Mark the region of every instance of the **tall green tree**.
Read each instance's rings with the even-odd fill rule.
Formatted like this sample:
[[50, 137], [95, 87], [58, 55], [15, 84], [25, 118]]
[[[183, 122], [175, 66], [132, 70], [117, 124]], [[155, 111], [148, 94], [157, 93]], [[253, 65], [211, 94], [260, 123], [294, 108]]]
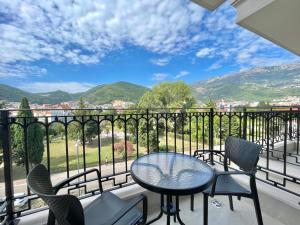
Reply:
[[217, 106], [216, 102], [211, 99], [209, 99], [209, 100], [205, 106], [206, 108], [210, 108], [215, 110], [217, 107]]
[[89, 120], [91, 116], [93, 119], [93, 112], [90, 110], [86, 110], [87, 106], [83, 98], [80, 98], [78, 106], [78, 109], [73, 112], [73, 114], [76, 118], [77, 120], [81, 122], [81, 124], [77, 122], [73, 122], [70, 126], [69, 124], [69, 133], [71, 138], [76, 140], [79, 139], [82, 143], [83, 141], [83, 123], [85, 124], [84, 127], [84, 141], [87, 142], [91, 142], [93, 139], [97, 134], [97, 124], [94, 122], [90, 121], [86, 122], [88, 120]]
[[[11, 145], [13, 158], [14, 162], [18, 165], [24, 165], [26, 162], [26, 154], [25, 139], [27, 142], [27, 153], [28, 161], [31, 166], [41, 163], [42, 159], [43, 159], [44, 147], [43, 141], [44, 137], [44, 133], [42, 128], [39, 124], [34, 122], [34, 117], [29, 105], [27, 98], [23, 97], [21, 101], [20, 108], [19, 106], [20, 111], [18, 113], [16, 122], [24, 125], [26, 123], [27, 125], [31, 123], [32, 124], [23, 129], [20, 125], [15, 125], [17, 124], [12, 125], [11, 130]], [[27, 136], [25, 138], [25, 128], [27, 132]]]
[[182, 81], [178, 81], [176, 82], [164, 82], [154, 86], [151, 90], [145, 93], [140, 99], [138, 103], [138, 108], [183, 108], [185, 109], [193, 107], [195, 105], [196, 101], [192, 93], [191, 89], [189, 85]]
[[258, 106], [259, 107], [271, 107], [270, 103], [265, 101], [259, 101]]
[[49, 138], [50, 142], [56, 138], [60, 138], [62, 141], [64, 138], [65, 130], [64, 125], [63, 125], [60, 123], [53, 123], [49, 128]]
[[[176, 112], [180, 111], [182, 113], [186, 112], [188, 108], [192, 107], [196, 104], [196, 100], [192, 94], [191, 87], [182, 81], [176, 82], [164, 82], [154, 86], [151, 90], [145, 93], [140, 99], [137, 105], [141, 112], [145, 112], [145, 109], [164, 108], [164, 112], [169, 112], [174, 111], [169, 108], [177, 108]], [[148, 140], [150, 150], [155, 150], [159, 143], [157, 143], [159, 139], [157, 136], [157, 125], [158, 127], [158, 136], [162, 135], [165, 131], [166, 126], [165, 122], [161, 121], [157, 124], [157, 122], [153, 119], [147, 122], [142, 120], [139, 125], [139, 139], [142, 146], [147, 146]], [[176, 121], [177, 126], [177, 133], [182, 133], [186, 132], [181, 128], [185, 125], [185, 119], [179, 116]], [[168, 123], [169, 131], [172, 131], [174, 128], [175, 121]], [[147, 141], [147, 130], [149, 135]], [[163, 110], [159, 110], [160, 112]]]

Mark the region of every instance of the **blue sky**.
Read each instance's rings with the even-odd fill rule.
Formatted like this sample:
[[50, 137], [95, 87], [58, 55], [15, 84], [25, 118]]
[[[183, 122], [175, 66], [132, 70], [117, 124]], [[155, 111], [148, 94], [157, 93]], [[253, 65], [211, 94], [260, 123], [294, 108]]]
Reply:
[[217, 76], [258, 66], [275, 65], [300, 61], [298, 57], [262, 38], [235, 25], [235, 10], [228, 3], [212, 13], [187, 0], [64, 0], [50, 0], [46, 1], [30, 0], [0, 0], [0, 82], [34, 92], [40, 92], [53, 91], [58, 89], [70, 92], [80, 92], [99, 84], [121, 81], [127, 81], [150, 87], [159, 82], [181, 80], [191, 83]]

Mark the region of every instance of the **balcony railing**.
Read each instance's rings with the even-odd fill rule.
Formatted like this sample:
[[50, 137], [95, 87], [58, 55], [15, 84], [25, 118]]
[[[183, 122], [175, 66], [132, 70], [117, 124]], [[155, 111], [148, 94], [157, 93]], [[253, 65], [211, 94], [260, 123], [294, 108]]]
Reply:
[[[300, 108], [294, 107], [292, 108], [274, 108], [270, 109], [237, 108], [222, 112], [209, 108], [177, 109], [155, 109], [105, 110], [86, 109], [82, 110], [34, 110], [35, 117], [22, 116], [20, 111], [2, 110], [0, 120], [1, 140], [3, 155], [3, 163], [1, 167], [0, 196], [4, 196], [0, 206], [2, 220], [20, 216], [41, 210], [44, 206], [39, 198], [29, 191], [26, 185], [26, 176], [33, 165], [40, 161], [47, 166], [54, 182], [92, 167], [99, 168], [105, 189], [111, 189], [120, 188], [134, 183], [130, 177], [130, 164], [136, 157], [156, 151], [172, 151], [192, 155], [195, 150], [213, 149], [218, 151], [210, 151], [207, 157], [202, 158], [211, 163], [222, 163], [222, 157], [216, 153], [224, 150], [224, 143], [227, 136], [237, 136], [262, 145], [263, 149], [258, 166], [258, 179], [269, 184], [293, 194], [300, 199], [300, 160], [299, 150]], [[96, 177], [84, 177], [84, 179], [78, 180], [65, 188], [65, 192], [75, 194], [81, 197], [85, 197], [96, 194], [97, 190], [93, 189]], [[38, 133], [35, 133], [34, 128], [39, 129]], [[35, 152], [38, 148], [42, 153]], [[40, 140], [39, 146], [35, 143]], [[42, 133], [42, 138], [38, 136]]]

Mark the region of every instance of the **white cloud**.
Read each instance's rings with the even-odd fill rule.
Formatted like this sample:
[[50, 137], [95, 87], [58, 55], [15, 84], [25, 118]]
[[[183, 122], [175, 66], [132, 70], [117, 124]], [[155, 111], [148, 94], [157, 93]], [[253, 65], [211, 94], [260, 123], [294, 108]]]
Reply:
[[196, 54], [196, 55], [198, 58], [202, 58], [214, 53], [215, 49], [216, 48], [208, 48], [207, 47], [200, 49]]
[[169, 64], [170, 60], [170, 58], [166, 57], [164, 58], [160, 58], [152, 59], [150, 60], [152, 64], [160, 66], [165, 66]]
[[173, 78], [178, 79], [182, 77], [187, 76], [190, 74], [188, 71], [181, 71]]
[[0, 77], [5, 78], [14, 77], [23, 78], [27, 76], [27, 75], [38, 76], [39, 76], [43, 75], [47, 73], [47, 69], [36, 66], [31, 66], [24, 64], [14, 64], [4, 63], [0, 62]]
[[251, 32], [235, 24], [236, 18], [236, 10], [231, 6], [229, 0], [228, 3], [223, 4], [220, 8], [211, 13], [205, 14], [201, 21], [200, 29], [204, 31], [207, 37], [204, 41], [200, 42], [200, 49], [195, 53], [196, 57], [203, 58], [208, 58], [215, 61], [213, 63], [207, 70], [218, 69], [220, 66], [225, 64], [233, 66], [239, 66], [239, 68], [260, 66], [275, 65], [279, 62], [289, 63], [299, 59], [298, 57]]
[[207, 71], [214, 70], [221, 68], [223, 66], [219, 63], [221, 62], [217, 62], [213, 63], [207, 70], [209, 70]]
[[201, 36], [197, 28], [204, 14], [204, 9], [187, 0], [113, 0], [109, 1], [103, 0], [99, 1], [87, 0], [51, 0], [47, 1], [25, 0], [0, 0], [0, 14], [2, 18], [0, 25], [0, 40], [1, 44], [0, 55], [2, 63], [7, 63], [32, 62], [46, 59], [55, 62], [66, 62], [74, 64], [86, 64], [97, 63], [107, 54], [114, 50], [118, 50], [129, 44], [143, 48], [155, 53], [165, 53], [172, 54], [180, 51], [200, 40]]
[[32, 83], [26, 83], [18, 86], [18, 88], [31, 92], [35, 93], [50, 92], [59, 90], [71, 93], [83, 92], [95, 86], [94, 84], [82, 82], [34, 82]]
[[162, 73], [157, 73], [153, 74], [152, 80], [159, 81], [165, 80], [168, 76], [168, 74]]
[[[94, 64], [100, 62], [102, 58], [111, 52], [130, 46], [137, 46], [159, 55], [189, 54], [192, 50], [195, 56], [201, 58], [207, 57], [216, 61], [222, 60], [221, 64], [238, 65], [242, 67], [254, 66], [281, 61], [289, 62], [299, 58], [295, 56], [235, 24], [235, 10], [228, 1], [217, 10], [211, 13], [206, 12], [199, 6], [188, 0], [97, 0], [50, 0], [46, 1], [28, 0], [0, 0], [0, 56], [1, 62], [0, 66], [1, 76], [22, 76], [31, 75], [30, 70], [35, 74], [44, 69], [36, 66], [30, 69], [30, 64], [41, 60], [49, 60], [56, 63], [65, 62], [73, 64]], [[150, 62], [163, 67], [169, 63], [167, 58], [159, 57]], [[26, 73], [20, 71], [25, 69]]]

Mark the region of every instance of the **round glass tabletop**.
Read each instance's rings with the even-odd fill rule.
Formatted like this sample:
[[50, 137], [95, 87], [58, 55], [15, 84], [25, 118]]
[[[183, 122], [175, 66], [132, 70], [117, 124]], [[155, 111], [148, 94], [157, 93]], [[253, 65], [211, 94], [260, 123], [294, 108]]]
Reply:
[[182, 154], [170, 152], [165, 152], [163, 153], [154, 153], [140, 157], [133, 162], [131, 166], [131, 175], [135, 182], [147, 189], [156, 192], [163, 194], [176, 195], [185, 195], [192, 194], [203, 191], [210, 185], [214, 175], [213, 170], [204, 162], [196, 158]]

